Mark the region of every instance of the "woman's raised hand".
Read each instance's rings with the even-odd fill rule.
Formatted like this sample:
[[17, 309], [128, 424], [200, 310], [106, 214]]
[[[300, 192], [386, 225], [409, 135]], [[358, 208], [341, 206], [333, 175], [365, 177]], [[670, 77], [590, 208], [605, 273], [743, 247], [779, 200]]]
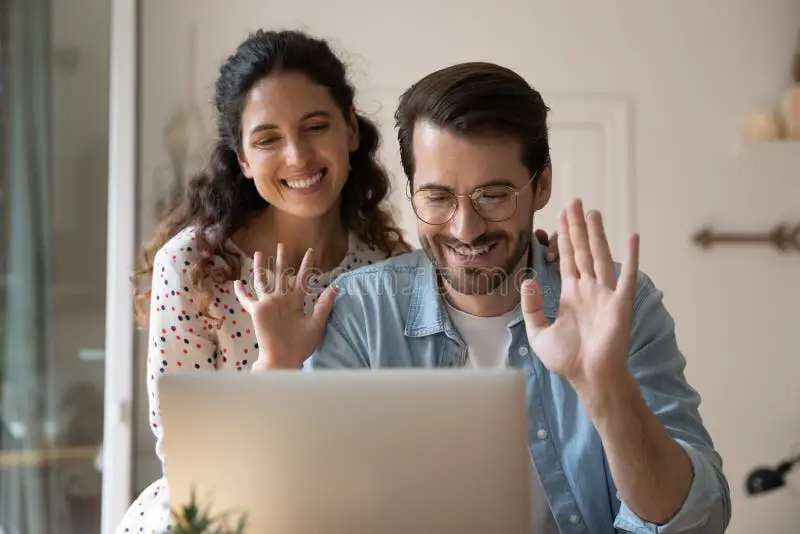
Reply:
[[320, 341], [334, 302], [335, 288], [331, 285], [322, 292], [312, 313], [306, 316], [303, 305], [309, 289], [309, 282], [314, 266], [313, 249], [306, 252], [296, 276], [292, 276], [285, 264], [285, 255], [283, 245], [278, 243], [274, 269], [268, 269], [262, 253], [256, 252], [254, 256], [253, 285], [254, 297], [250, 295], [242, 282], [237, 280], [234, 285], [236, 295], [242, 305], [252, 318], [259, 347], [259, 356], [252, 369], [298, 369], [317, 347]]

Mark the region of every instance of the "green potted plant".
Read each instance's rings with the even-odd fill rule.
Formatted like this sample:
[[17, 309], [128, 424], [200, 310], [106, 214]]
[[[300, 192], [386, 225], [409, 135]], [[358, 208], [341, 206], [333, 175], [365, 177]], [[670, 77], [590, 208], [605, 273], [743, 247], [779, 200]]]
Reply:
[[224, 513], [217, 516], [212, 516], [209, 507], [202, 511], [198, 505], [194, 490], [192, 491], [190, 502], [179, 509], [172, 509], [173, 526], [171, 532], [175, 534], [245, 534], [246, 520], [246, 515], [242, 514], [236, 522], [234, 528], [229, 525], [229, 513]]

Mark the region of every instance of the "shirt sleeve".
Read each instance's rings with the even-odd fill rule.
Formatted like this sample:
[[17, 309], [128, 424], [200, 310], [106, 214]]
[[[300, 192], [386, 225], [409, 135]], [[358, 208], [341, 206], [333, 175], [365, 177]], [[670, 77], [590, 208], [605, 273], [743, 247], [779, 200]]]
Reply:
[[200, 311], [189, 291], [188, 272], [190, 261], [186, 256], [162, 248], [156, 255], [154, 262], [150, 308], [148, 356], [146, 369], [150, 427], [156, 438], [156, 454], [164, 465], [162, 424], [159, 405], [158, 378], [168, 373], [202, 370], [215, 370], [217, 353], [216, 331], [213, 325]]
[[366, 343], [363, 339], [352, 337], [362, 331], [365, 323], [363, 303], [361, 299], [362, 292], [355, 283], [355, 279], [342, 275], [334, 284], [337, 290], [333, 308], [327, 322], [321, 342], [313, 354], [306, 361], [303, 367], [309, 370], [314, 369], [363, 369], [371, 366]]
[[[645, 402], [660, 420], [670, 434], [686, 453], [693, 469], [693, 480], [688, 494], [680, 510], [667, 523], [658, 525], [639, 518], [623, 501], [616, 517], [614, 527], [636, 534], [667, 534], [671, 533], [722, 534], [730, 521], [731, 507], [729, 486], [722, 469], [722, 459], [716, 451], [699, 413], [700, 395], [688, 384], [684, 374], [686, 361], [677, 344], [674, 321], [663, 304], [662, 294], [645, 275], [640, 275], [640, 288], [635, 305], [631, 352], [629, 363], [633, 375], [639, 384]], [[612, 480], [609, 470], [607, 476]]]

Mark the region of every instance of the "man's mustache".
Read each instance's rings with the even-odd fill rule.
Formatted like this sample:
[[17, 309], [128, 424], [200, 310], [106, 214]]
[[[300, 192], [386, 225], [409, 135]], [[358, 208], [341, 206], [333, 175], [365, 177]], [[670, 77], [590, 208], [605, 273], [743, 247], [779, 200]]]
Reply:
[[460, 247], [465, 247], [476, 248], [484, 245], [503, 240], [507, 238], [506, 234], [502, 232], [494, 232], [481, 235], [470, 243], [467, 243], [449, 236], [436, 236], [435, 240], [437, 244], [455, 248]]

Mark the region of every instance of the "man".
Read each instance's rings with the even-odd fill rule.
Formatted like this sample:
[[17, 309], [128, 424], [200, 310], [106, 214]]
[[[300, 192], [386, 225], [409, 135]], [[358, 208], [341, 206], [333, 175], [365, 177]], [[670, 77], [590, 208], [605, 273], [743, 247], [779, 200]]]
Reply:
[[[558, 227], [559, 266], [545, 262], [543, 248], [532, 239], [534, 214], [549, 202], [552, 178], [546, 117], [548, 109], [538, 93], [513, 71], [488, 63], [467, 63], [439, 70], [422, 79], [403, 94], [396, 113], [400, 149], [423, 249], [339, 276], [332, 313], [325, 303], [296, 335], [314, 338], [329, 314], [321, 343], [308, 362], [313, 369], [401, 367], [493, 367], [509, 365], [526, 373], [528, 384], [529, 444], [534, 470], [534, 530], [537, 534], [576, 533], [723, 533], [730, 519], [730, 496], [719, 458], [698, 413], [700, 398], [684, 379], [685, 360], [677, 345], [672, 321], [653, 282], [638, 270], [638, 236], [630, 237], [625, 264], [613, 263], [599, 213], [586, 214], [577, 199], [562, 212]], [[272, 313], [271, 328], [255, 313], [256, 330], [262, 329], [264, 367], [282, 367], [294, 345], [283, 315]]]

